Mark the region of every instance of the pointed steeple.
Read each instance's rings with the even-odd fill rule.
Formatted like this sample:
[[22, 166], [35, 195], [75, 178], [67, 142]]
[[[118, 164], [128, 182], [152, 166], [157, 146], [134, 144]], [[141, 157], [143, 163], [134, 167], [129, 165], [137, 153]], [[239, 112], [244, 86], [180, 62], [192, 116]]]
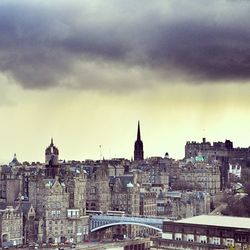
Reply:
[[137, 138], [134, 145], [134, 159], [135, 161], [139, 160], [143, 160], [144, 158], [143, 143], [141, 139], [140, 128], [140, 121], [138, 121], [137, 136]]
[[140, 128], [140, 121], [138, 121], [138, 125], [137, 134], [137, 141], [141, 141]]
[[51, 146], [55, 145], [53, 143], [53, 138], [51, 138]]

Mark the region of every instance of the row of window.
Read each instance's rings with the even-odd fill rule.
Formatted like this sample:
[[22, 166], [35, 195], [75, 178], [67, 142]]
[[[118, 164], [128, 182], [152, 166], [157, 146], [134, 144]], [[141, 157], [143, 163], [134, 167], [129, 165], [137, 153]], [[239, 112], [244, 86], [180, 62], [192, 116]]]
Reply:
[[58, 221], [57, 220], [53, 221], [49, 221], [49, 224], [53, 224], [53, 222], [56, 224], [60, 224], [59, 223], [63, 224], [63, 221]]
[[[213, 237], [212, 236], [210, 244], [211, 242], [211, 244], [220, 245], [221, 243], [221, 239], [217, 237]], [[200, 243], [208, 244], [206, 243], [208, 243], [207, 238], [207, 236], [200, 236], [199, 244]], [[229, 246], [234, 244], [234, 240], [232, 239], [227, 239], [225, 244]], [[194, 242], [194, 237], [190, 237], [190, 235], [187, 240], [189, 242]], [[180, 241], [182, 240], [182, 237], [178, 235], [178, 236], [175, 237], [175, 240]], [[246, 239], [245, 237], [244, 239]], [[242, 242], [244, 242], [243, 240]]]

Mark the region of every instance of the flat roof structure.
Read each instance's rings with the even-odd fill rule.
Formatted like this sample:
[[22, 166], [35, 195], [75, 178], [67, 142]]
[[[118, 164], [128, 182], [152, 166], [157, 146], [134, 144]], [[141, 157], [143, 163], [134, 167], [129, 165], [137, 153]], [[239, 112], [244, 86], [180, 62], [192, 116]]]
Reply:
[[218, 215], [199, 215], [201, 216], [197, 216], [189, 218], [176, 221], [174, 221], [175, 223], [188, 224], [202, 225], [211, 226], [216, 226], [232, 228], [239, 228], [246, 229], [250, 230], [250, 218], [244, 217], [221, 216]]

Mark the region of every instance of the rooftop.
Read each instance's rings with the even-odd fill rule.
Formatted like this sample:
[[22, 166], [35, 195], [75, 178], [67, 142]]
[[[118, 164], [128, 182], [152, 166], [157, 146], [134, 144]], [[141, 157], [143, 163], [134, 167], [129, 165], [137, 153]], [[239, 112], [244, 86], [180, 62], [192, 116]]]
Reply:
[[201, 216], [197, 216], [189, 218], [176, 221], [174, 222], [179, 223], [183, 223], [200, 225], [217, 226], [235, 228], [250, 229], [250, 218], [242, 217], [221, 216], [215, 215], [199, 215]]

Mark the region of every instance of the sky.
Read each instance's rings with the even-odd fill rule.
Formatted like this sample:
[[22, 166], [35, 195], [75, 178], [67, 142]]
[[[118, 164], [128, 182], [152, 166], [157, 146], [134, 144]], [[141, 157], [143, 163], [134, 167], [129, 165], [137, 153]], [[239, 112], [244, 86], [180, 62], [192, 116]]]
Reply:
[[73, 1], [57, 0], [0, 0], [0, 163], [8, 163], [16, 152], [19, 161], [44, 161], [44, 152], [52, 137], [60, 153], [60, 159], [77, 160], [122, 157], [130, 159], [133, 155], [134, 142], [136, 138], [137, 122], [140, 120], [145, 157], [156, 156], [164, 156], [167, 151], [172, 158], [180, 159], [184, 157], [184, 148], [186, 141], [201, 141], [204, 136], [210, 141], [232, 140], [236, 147], [249, 147], [250, 101], [250, 25], [249, 19], [250, 1], [222, 0], [159, 0], [155, 1], [135, 0], [77, 0]]

